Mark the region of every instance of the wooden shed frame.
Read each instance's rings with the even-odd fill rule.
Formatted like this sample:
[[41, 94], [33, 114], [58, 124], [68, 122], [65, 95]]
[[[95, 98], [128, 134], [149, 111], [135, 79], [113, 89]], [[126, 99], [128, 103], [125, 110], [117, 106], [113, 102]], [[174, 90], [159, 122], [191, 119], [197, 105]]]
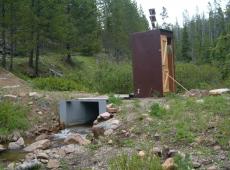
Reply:
[[152, 97], [156, 95], [159, 96], [163, 96], [165, 93], [174, 92], [176, 91], [176, 88], [174, 80], [175, 78], [175, 62], [173, 36], [173, 32], [166, 30], [160, 29], [152, 30], [147, 32], [143, 32], [137, 33], [132, 34], [131, 39], [133, 55], [133, 71], [134, 89], [134, 93], [136, 97]]

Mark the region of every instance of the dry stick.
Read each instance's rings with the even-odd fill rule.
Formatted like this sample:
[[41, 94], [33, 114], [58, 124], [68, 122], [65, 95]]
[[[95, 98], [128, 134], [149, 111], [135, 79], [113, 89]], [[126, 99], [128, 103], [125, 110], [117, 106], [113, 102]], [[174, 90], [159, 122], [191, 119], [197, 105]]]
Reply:
[[185, 90], [191, 95], [194, 95], [192, 93], [181, 84], [176, 80], [168, 74], [166, 75], [170, 78], [180, 86]]

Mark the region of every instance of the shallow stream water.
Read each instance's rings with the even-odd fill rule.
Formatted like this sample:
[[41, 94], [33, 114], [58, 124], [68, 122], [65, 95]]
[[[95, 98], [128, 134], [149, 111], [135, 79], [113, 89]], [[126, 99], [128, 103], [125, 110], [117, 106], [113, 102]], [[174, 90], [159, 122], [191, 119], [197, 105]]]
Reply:
[[[52, 148], [58, 147], [64, 145], [64, 139], [69, 135], [75, 133], [77, 133], [83, 136], [84, 137], [91, 132], [91, 126], [89, 125], [84, 125], [82, 126], [75, 126], [62, 130], [55, 134], [49, 136], [52, 144], [51, 147]], [[21, 149], [22, 150], [7, 150], [3, 152], [0, 153], [0, 165], [6, 165], [10, 163], [11, 162], [18, 162], [23, 161], [24, 158], [27, 153], [25, 152]], [[26, 146], [27, 146], [32, 143], [35, 142], [35, 139], [24, 139], [25, 141]], [[7, 143], [5, 146], [7, 147]]]

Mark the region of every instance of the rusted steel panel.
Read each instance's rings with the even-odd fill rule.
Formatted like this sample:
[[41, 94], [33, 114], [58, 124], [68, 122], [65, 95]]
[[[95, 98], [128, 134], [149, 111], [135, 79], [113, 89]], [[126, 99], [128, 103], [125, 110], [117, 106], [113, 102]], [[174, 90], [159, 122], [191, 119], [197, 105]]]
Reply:
[[[137, 33], [132, 34], [131, 39], [133, 55], [133, 70], [134, 88], [134, 92], [135, 96], [140, 98], [147, 97], [151, 97], [155, 95], [163, 96], [163, 82], [162, 67], [161, 46], [161, 41], [160, 39], [161, 35], [166, 35], [169, 43], [170, 43], [172, 50], [172, 54], [168, 55], [169, 59], [169, 75], [175, 78], [174, 52], [173, 45], [173, 35], [171, 31], [164, 30], [160, 29], [161, 30], [152, 30], [147, 32]], [[175, 85], [174, 81], [170, 78], [169, 88], [171, 92], [175, 92]]]
[[157, 93], [159, 94], [157, 95], [163, 96], [162, 73], [161, 53], [160, 36], [160, 31], [158, 30], [153, 30], [148, 32], [140, 33], [134, 33], [132, 36], [133, 61], [133, 67], [134, 89], [134, 93], [136, 97], [150, 97]]

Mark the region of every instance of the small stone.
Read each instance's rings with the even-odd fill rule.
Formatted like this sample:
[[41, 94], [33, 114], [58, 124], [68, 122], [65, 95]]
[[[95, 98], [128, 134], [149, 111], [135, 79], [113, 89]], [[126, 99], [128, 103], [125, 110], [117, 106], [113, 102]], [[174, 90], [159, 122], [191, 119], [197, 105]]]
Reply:
[[100, 118], [104, 120], [107, 120], [113, 116], [108, 112], [103, 112], [105, 113], [100, 114]]
[[15, 166], [16, 166], [14, 162], [10, 163], [7, 167], [7, 170], [15, 170]]
[[91, 143], [92, 142], [84, 138], [79, 134], [75, 133], [77, 134], [72, 134], [68, 136], [67, 137], [64, 141], [64, 143], [69, 144], [75, 144], [86, 145]]
[[113, 142], [111, 139], [108, 141], [108, 145], [109, 143], [110, 145], [114, 143]]
[[168, 157], [173, 157], [178, 153], [177, 150], [171, 149], [173, 150], [169, 150], [168, 155]]
[[41, 111], [36, 112], [40, 115], [43, 115], [43, 112]]
[[175, 163], [173, 158], [169, 158], [162, 164], [163, 170], [176, 170], [177, 166]]
[[28, 102], [28, 105], [33, 105], [33, 101], [29, 101], [31, 102]]
[[162, 155], [162, 151], [160, 147], [154, 147], [153, 149], [153, 153], [158, 156], [161, 157]]
[[191, 164], [194, 166], [192, 167], [196, 169], [201, 167], [201, 164], [198, 162], [194, 162]]
[[48, 139], [50, 137], [46, 134], [42, 134], [38, 136], [37, 136], [35, 140], [36, 141], [45, 140], [43, 139]]
[[223, 163], [223, 170], [230, 170], [230, 162], [227, 162], [227, 161]]
[[42, 153], [38, 153], [37, 158], [42, 159], [48, 159], [49, 157], [46, 153], [40, 152]]
[[37, 149], [48, 149], [46, 148], [50, 147], [51, 144], [50, 140], [46, 139], [42, 140], [41, 140], [34, 143], [30, 145], [25, 148], [24, 147], [24, 151], [29, 152], [31, 152]]
[[115, 108], [110, 107], [112, 108], [107, 108], [107, 112], [112, 113], [117, 113], [119, 111], [117, 110], [119, 109]]
[[48, 162], [48, 160], [46, 159], [40, 159], [40, 162], [44, 164], [47, 164]]
[[209, 167], [208, 166], [207, 170], [218, 170], [218, 168], [214, 165]]
[[216, 151], [221, 149], [221, 146], [217, 145], [215, 146], [214, 147], [215, 152]]
[[0, 153], [6, 150], [6, 148], [2, 145], [0, 145]]
[[16, 142], [21, 136], [20, 132], [16, 131], [14, 132], [13, 133], [13, 137], [12, 135], [11, 141]]
[[148, 117], [145, 119], [150, 122], [154, 121], [153, 120], [152, 118]]
[[51, 169], [55, 168], [59, 168], [60, 166], [60, 165], [59, 161], [55, 159], [52, 159], [48, 161], [47, 168]]
[[156, 141], [159, 141], [160, 139], [160, 135], [157, 133], [155, 133], [154, 137]]
[[139, 151], [138, 154], [138, 156], [143, 157], [145, 156], [145, 152], [143, 151]]
[[30, 161], [34, 159], [35, 157], [33, 153], [28, 153], [27, 155], [26, 153], [25, 159], [26, 161]]
[[62, 149], [59, 149], [58, 151], [58, 155], [60, 155], [60, 157], [65, 157], [66, 156], [66, 152]]
[[112, 134], [113, 132], [113, 130], [111, 129], [109, 129], [105, 131], [104, 134], [106, 136], [108, 136]]

